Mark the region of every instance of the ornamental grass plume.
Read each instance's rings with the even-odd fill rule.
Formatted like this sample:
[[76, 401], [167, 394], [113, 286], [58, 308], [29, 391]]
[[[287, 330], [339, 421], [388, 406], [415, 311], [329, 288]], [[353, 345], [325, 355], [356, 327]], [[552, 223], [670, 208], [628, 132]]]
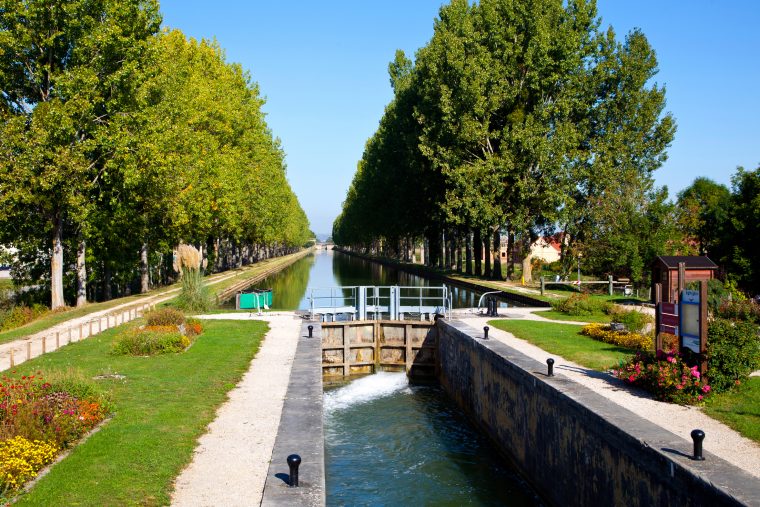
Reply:
[[180, 244], [175, 251], [174, 265], [174, 269], [181, 273], [182, 288], [176, 303], [177, 307], [191, 312], [207, 311], [211, 305], [210, 297], [202, 279], [201, 267], [202, 263], [202, 255], [197, 249], [190, 245]]

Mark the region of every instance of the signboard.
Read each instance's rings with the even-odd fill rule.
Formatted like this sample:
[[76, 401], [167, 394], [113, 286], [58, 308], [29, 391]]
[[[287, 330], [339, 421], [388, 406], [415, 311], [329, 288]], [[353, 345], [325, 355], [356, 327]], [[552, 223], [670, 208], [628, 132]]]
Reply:
[[682, 348], [690, 349], [693, 352], [699, 354], [703, 352], [703, 335], [705, 332], [702, 324], [702, 304], [700, 291], [690, 290], [684, 290], [681, 295], [679, 305], [679, 310], [681, 345]]
[[678, 335], [679, 324], [678, 307], [675, 303], [660, 303], [659, 308], [659, 330], [660, 332]]

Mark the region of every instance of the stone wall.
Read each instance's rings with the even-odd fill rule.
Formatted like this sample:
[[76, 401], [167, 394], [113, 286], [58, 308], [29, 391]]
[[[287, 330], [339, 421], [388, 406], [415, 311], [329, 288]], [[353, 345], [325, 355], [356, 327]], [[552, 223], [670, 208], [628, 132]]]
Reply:
[[518, 468], [550, 505], [680, 505], [728, 505], [757, 504], [760, 498], [760, 482], [745, 472], [710, 454], [701, 462], [691, 460], [692, 443], [647, 421], [560, 375], [546, 377], [546, 366], [494, 340], [482, 340], [483, 333], [457, 322], [438, 320], [439, 382], [450, 396], [492, 440], [506, 458]]

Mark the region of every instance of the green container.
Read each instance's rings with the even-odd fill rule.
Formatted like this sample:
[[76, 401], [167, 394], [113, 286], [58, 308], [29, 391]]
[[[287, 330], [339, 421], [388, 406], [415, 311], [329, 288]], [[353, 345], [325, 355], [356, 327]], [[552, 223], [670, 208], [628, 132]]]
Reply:
[[249, 292], [239, 293], [237, 299], [237, 309], [254, 309], [263, 310], [266, 306], [271, 308], [272, 302], [272, 289], [256, 289]]

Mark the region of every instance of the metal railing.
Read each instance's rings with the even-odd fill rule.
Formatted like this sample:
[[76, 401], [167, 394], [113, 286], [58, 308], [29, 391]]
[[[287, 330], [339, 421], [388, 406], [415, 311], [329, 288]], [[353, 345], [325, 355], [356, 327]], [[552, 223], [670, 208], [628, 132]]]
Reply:
[[419, 317], [420, 321], [438, 314], [449, 318], [452, 305], [451, 293], [447, 287], [415, 286], [346, 286], [339, 287], [310, 289], [310, 315], [313, 320], [318, 314], [323, 321], [336, 320], [409, 320], [405, 317]]

